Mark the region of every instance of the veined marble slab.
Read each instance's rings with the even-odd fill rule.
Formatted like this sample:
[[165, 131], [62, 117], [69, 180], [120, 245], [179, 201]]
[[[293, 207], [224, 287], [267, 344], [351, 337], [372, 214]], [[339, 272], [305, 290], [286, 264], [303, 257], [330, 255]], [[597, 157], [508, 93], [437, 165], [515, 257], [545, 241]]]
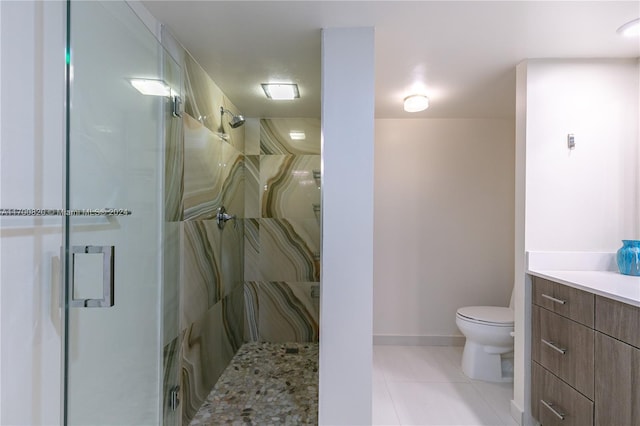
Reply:
[[[321, 149], [320, 126], [320, 119], [290, 118], [279, 118], [277, 119], [262, 119], [260, 131], [260, 150], [261, 154], [292, 154], [296, 155], [315, 154], [320, 154]], [[301, 140], [293, 140], [290, 134], [292, 131], [305, 133], [305, 139]]]
[[222, 181], [221, 176], [221, 155], [222, 145], [219, 139], [208, 129], [188, 115], [183, 115], [184, 127], [184, 220], [213, 218], [215, 214], [215, 209], [220, 206], [214, 205], [214, 201], [220, 194]]
[[261, 216], [260, 199], [261, 195], [260, 184], [260, 155], [245, 155], [245, 211], [244, 216], [248, 218], [257, 218]]
[[320, 231], [316, 219], [260, 219], [259, 238], [259, 270], [261, 281], [319, 281], [320, 275]]
[[[319, 299], [320, 243], [320, 121], [316, 119], [261, 119], [259, 129], [259, 139], [254, 131], [249, 132], [246, 148], [253, 154], [245, 157], [245, 184], [247, 197], [245, 201], [245, 291], [245, 339], [252, 341], [268, 341], [279, 342], [290, 341], [307, 342], [317, 340], [317, 330]], [[291, 130], [305, 132], [305, 140], [293, 140], [290, 135]]]
[[319, 334], [317, 309], [312, 297], [312, 288], [319, 284], [310, 282], [298, 282], [294, 283], [284, 282], [261, 282], [259, 294], [259, 332], [261, 341], [276, 342], [317, 342]]
[[259, 282], [255, 281], [246, 281], [244, 285], [245, 316], [244, 327], [244, 337], [245, 341], [255, 342], [260, 341], [259, 328], [259, 304], [258, 300], [259, 294]]
[[244, 219], [244, 277], [245, 281], [260, 281], [260, 272], [259, 268], [260, 260], [260, 250], [259, 237], [260, 219]]
[[244, 156], [236, 149], [221, 139], [208, 129], [191, 117], [185, 114], [183, 118], [185, 135], [184, 146], [185, 155], [184, 162], [184, 219], [189, 220], [214, 218], [219, 206], [224, 205], [231, 214], [242, 216], [244, 209]]
[[210, 309], [197, 321], [193, 323], [186, 329], [182, 345], [182, 390], [183, 394], [182, 403], [183, 424], [188, 424], [200, 407], [228, 363], [231, 359], [225, 359], [225, 351], [222, 346], [224, 332], [222, 314], [222, 303], [218, 303]]
[[245, 155], [260, 155], [260, 134], [261, 120], [258, 118], [247, 118], [245, 125], [245, 149], [244, 151]]
[[222, 301], [223, 338], [221, 343], [221, 347], [224, 352], [224, 359], [227, 365], [238, 350], [242, 345], [244, 341], [245, 306], [244, 295], [244, 287], [243, 283], [239, 282]]
[[[192, 291], [183, 304], [183, 313], [188, 324], [183, 341], [183, 352], [182, 383], [184, 387], [184, 396], [183, 421], [186, 425], [198, 409], [221, 374], [242, 344], [244, 339], [244, 287], [240, 276], [235, 281], [228, 280], [236, 285], [230, 286], [228, 294], [214, 304], [199, 317], [192, 320], [195, 314], [202, 311], [204, 303], [196, 303], [198, 293]], [[185, 222], [185, 227], [199, 225], [203, 221]], [[211, 222], [217, 227], [213, 221], [205, 221], [209, 227]], [[208, 291], [211, 287], [204, 283]], [[201, 298], [206, 302], [206, 294]], [[202, 228], [198, 235], [202, 235]], [[185, 285], [185, 291], [189, 290]]]
[[244, 216], [245, 206], [245, 196], [244, 192], [245, 186], [245, 174], [244, 155], [229, 144], [222, 144], [221, 163], [219, 166], [221, 170], [220, 176], [222, 180], [221, 190], [219, 198], [214, 199], [214, 203], [218, 202], [222, 205], [226, 207], [228, 213], [235, 215], [240, 218]]
[[163, 291], [162, 295], [163, 301], [163, 344], [167, 346], [173, 339], [177, 337], [180, 331], [180, 312], [179, 308], [180, 294], [180, 270], [181, 246], [180, 242], [181, 226], [181, 222], [165, 222], [164, 226], [163, 257]]
[[213, 220], [185, 221], [183, 225], [182, 312], [182, 323], [184, 328], [199, 319], [210, 308], [222, 298], [222, 276], [220, 267], [221, 261], [221, 234], [214, 219]]
[[245, 338], [250, 341], [287, 342], [317, 342], [319, 334], [318, 322], [319, 314], [319, 282], [290, 282], [254, 281], [245, 283], [245, 309], [246, 313]]
[[185, 112], [201, 123], [213, 132], [220, 135], [240, 152], [244, 152], [244, 127], [233, 129], [228, 124], [231, 117], [226, 113], [223, 117], [220, 112], [220, 107], [223, 107], [236, 115], [241, 114], [238, 110], [211, 79], [197, 62], [191, 56], [187, 54], [185, 58]]
[[221, 281], [222, 297], [227, 296], [239, 286], [241, 287], [243, 282], [243, 263], [244, 249], [243, 230], [244, 228], [243, 219], [235, 219], [235, 221], [227, 222], [226, 226], [220, 232], [220, 241], [221, 245], [220, 252], [220, 261]]
[[263, 218], [316, 218], [314, 206], [320, 206], [320, 173], [321, 161], [319, 155], [267, 155], [261, 157], [260, 162], [261, 213]]
[[200, 220], [183, 222], [183, 257], [182, 280], [182, 323], [184, 327], [195, 321], [217, 302], [237, 288], [242, 287], [243, 279], [242, 259], [243, 253], [242, 226], [242, 219], [237, 219], [238, 223], [236, 228], [233, 222], [228, 222], [224, 229], [219, 229], [215, 220]]
[[228, 222], [224, 229], [219, 229], [215, 220], [187, 221], [183, 223], [183, 238], [182, 299], [182, 328], [187, 326], [199, 318], [216, 303], [235, 289], [242, 286], [243, 280], [242, 258], [243, 254], [243, 228], [242, 219], [237, 219], [237, 227], [233, 222]]
[[213, 132], [218, 132], [221, 124], [220, 106], [222, 106], [224, 101], [224, 94], [210, 78], [202, 68], [190, 55], [185, 55], [185, 92], [184, 111], [198, 121], [207, 127]]
[[[183, 187], [181, 193], [182, 247], [183, 263], [181, 303], [181, 325], [184, 329], [181, 341], [181, 404], [183, 424], [188, 424], [243, 341], [245, 321], [243, 271], [244, 242], [243, 237], [245, 205], [244, 150], [244, 126], [233, 130], [228, 124], [231, 116], [220, 112], [221, 106], [237, 115], [238, 110], [193, 59], [185, 52], [184, 59], [185, 81], [185, 111], [182, 122], [183, 136], [182, 146], [183, 157], [173, 156], [175, 170], [182, 160]], [[238, 218], [227, 223], [224, 229], [220, 230], [214, 218], [221, 205]], [[172, 183], [172, 197], [177, 184]]]

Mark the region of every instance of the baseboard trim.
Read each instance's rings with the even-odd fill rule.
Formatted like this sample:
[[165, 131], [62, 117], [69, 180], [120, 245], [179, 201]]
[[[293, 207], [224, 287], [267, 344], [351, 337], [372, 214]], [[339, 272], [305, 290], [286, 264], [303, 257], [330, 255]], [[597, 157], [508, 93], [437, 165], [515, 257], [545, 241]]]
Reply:
[[413, 336], [391, 335], [373, 335], [373, 345], [387, 345], [410, 346], [463, 346], [465, 342], [465, 336]]
[[516, 404], [514, 400], [510, 400], [510, 413], [513, 419], [520, 425], [524, 425], [524, 413], [522, 409]]

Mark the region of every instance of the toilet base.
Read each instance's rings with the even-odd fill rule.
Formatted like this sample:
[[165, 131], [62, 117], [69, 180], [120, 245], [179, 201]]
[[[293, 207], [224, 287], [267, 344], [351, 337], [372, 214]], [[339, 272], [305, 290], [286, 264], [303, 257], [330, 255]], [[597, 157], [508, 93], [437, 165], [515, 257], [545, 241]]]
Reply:
[[463, 352], [462, 363], [462, 369], [464, 374], [472, 379], [493, 382], [513, 382], [513, 349], [480, 345], [467, 339]]

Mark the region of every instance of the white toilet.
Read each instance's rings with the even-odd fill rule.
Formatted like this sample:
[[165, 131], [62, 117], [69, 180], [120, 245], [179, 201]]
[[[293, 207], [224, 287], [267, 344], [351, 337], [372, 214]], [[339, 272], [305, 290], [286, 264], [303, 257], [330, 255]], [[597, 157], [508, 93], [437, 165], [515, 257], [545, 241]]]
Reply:
[[484, 306], [472, 306], [459, 308], [456, 314], [456, 324], [466, 338], [462, 362], [462, 369], [465, 375], [472, 379], [494, 382], [513, 382], [513, 349], [514, 345], [512, 333], [514, 329], [514, 313], [512, 308], [508, 307]]

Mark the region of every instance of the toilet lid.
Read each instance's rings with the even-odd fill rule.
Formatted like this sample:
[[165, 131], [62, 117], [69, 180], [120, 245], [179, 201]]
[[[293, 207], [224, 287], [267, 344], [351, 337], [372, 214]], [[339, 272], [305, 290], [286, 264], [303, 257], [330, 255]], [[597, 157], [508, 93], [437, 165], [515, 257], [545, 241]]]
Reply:
[[513, 325], [514, 321], [514, 315], [513, 310], [507, 307], [483, 306], [472, 306], [470, 307], [463, 307], [458, 309], [457, 314], [470, 320], [487, 323], [505, 325]]

